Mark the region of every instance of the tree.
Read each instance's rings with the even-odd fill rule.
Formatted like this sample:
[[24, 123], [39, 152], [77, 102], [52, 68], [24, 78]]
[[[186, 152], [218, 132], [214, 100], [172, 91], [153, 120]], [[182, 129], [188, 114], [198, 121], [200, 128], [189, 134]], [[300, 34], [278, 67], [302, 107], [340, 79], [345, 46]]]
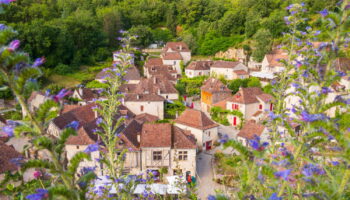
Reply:
[[261, 84], [260, 80], [256, 77], [250, 77], [248, 83], [247, 82], [247, 87], [257, 87], [261, 88]]
[[252, 56], [253, 56], [254, 60], [261, 62], [263, 59], [266, 53], [267, 53], [271, 50], [272, 44], [272, 36], [269, 30], [265, 29], [259, 29], [257, 33], [255, 34], [253, 38], [255, 42], [255, 44]]
[[170, 30], [166, 29], [156, 28], [158, 29], [155, 29], [151, 31], [152, 33], [152, 40], [156, 43], [160, 45], [165, 43], [169, 41], [173, 38], [173, 36]]
[[130, 29], [129, 30], [130, 34], [135, 35], [137, 36], [137, 40], [133, 42], [134, 45], [142, 47], [146, 47], [152, 43], [153, 41], [151, 28], [147, 26], [143, 25], [136, 25], [138, 26], [134, 26]]

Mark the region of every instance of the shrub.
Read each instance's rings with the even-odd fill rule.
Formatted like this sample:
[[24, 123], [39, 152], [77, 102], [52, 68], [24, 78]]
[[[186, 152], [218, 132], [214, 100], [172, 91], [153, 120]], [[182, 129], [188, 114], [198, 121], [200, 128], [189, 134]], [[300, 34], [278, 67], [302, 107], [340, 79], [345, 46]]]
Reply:
[[85, 87], [88, 88], [108, 88], [108, 85], [104, 83], [99, 82], [99, 81], [94, 80], [92, 81], [87, 83]]
[[56, 73], [60, 75], [65, 75], [73, 72], [72, 68], [69, 66], [61, 63], [57, 65], [54, 70], [55, 72]]

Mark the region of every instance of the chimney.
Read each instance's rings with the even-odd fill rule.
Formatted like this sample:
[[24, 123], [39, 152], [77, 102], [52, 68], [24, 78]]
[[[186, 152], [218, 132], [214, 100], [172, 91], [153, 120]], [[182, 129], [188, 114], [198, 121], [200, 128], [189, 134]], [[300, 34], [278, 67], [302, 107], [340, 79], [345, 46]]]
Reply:
[[159, 87], [158, 89], [158, 95], [162, 94], [161, 93], [161, 91]]
[[157, 82], [157, 80], [155, 76], [154, 78], [154, 84], [158, 83]]
[[95, 111], [94, 112], [95, 119], [99, 118], [98, 117], [98, 113], [99, 112]]
[[140, 139], [140, 134], [137, 134], [137, 140], [139, 144], [141, 140]]
[[138, 93], [136, 96], [137, 100], [141, 98], [140, 97]]
[[83, 91], [82, 87], [79, 87], [78, 90], [79, 94], [82, 95], [83, 95]]
[[181, 46], [180, 44], [179, 49], [182, 50], [182, 45]]

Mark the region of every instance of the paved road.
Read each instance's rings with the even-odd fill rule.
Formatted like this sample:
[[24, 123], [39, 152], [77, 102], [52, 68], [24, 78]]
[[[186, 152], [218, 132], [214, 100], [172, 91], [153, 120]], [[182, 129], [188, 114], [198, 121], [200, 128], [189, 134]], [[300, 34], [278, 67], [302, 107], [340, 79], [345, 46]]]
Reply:
[[201, 153], [197, 155], [197, 173], [199, 177], [198, 180], [198, 195], [199, 199], [203, 200], [207, 200], [208, 195], [213, 195], [215, 194], [215, 190], [223, 190], [223, 186], [220, 185], [213, 181], [213, 175], [212, 166], [211, 162], [212, 156], [211, 154], [201, 152]]

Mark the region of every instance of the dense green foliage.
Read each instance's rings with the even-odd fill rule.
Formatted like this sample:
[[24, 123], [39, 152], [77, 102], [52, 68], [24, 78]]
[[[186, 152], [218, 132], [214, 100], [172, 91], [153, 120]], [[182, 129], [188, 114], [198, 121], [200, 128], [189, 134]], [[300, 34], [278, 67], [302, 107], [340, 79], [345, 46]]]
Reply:
[[[35, 0], [19, 0], [9, 5], [4, 6], [5, 12], [0, 15], [0, 21], [15, 28], [19, 33], [18, 37], [23, 43], [22, 48], [34, 58], [45, 55], [47, 59], [45, 67], [88, 64], [103, 60], [110, 56], [110, 52], [118, 48], [120, 44], [118, 37], [118, 31], [124, 29], [140, 36], [134, 44], [144, 47], [152, 43], [161, 44], [166, 41], [178, 39], [183, 40], [189, 44], [194, 53], [210, 55], [242, 42], [244, 38], [256, 40], [251, 46], [258, 48], [254, 55], [257, 59], [261, 59], [261, 54], [270, 48], [261, 44], [271, 44], [270, 39], [278, 39], [286, 28], [283, 18], [286, 14], [285, 7], [293, 2], [299, 2], [299, 0], [239, 0], [235, 1], [223, 0], [120, 0], [116, 1], [104, 0], [86, 0], [82, 1], [74, 0], [41, 1]], [[332, 8], [337, 0], [305, 0], [306, 7], [313, 13], [326, 7]], [[269, 31], [269, 37], [260, 42], [260, 38], [266, 35], [265, 29]], [[314, 25], [320, 22], [315, 21]]]
[[234, 94], [238, 91], [240, 87], [246, 88], [249, 87], [260, 87], [261, 89], [261, 84], [259, 79], [255, 77], [249, 77], [251, 78], [241, 79], [235, 79], [231, 81], [228, 84], [228, 88], [233, 91], [231, 92]]
[[178, 81], [176, 85], [176, 89], [179, 91], [180, 95], [185, 95], [189, 96], [200, 95], [200, 88], [202, 85], [202, 84], [207, 77], [205, 76], [197, 76], [199, 77], [190, 78], [184, 77], [178, 80]]

